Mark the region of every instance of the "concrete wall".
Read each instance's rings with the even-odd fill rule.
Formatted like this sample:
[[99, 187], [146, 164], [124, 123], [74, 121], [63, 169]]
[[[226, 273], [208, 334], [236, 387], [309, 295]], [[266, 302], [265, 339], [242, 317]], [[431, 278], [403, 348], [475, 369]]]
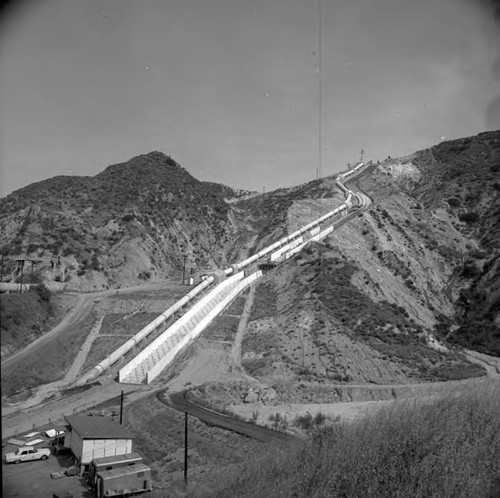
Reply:
[[238, 282], [222, 300], [211, 307], [210, 311], [200, 320], [192, 330], [182, 337], [156, 365], [148, 371], [146, 379], [147, 384], [151, 383], [168, 365], [181, 350], [192, 340], [200, 334], [217, 315], [221, 313], [223, 309], [229, 305], [241, 291], [262, 275], [262, 272], [259, 270]]

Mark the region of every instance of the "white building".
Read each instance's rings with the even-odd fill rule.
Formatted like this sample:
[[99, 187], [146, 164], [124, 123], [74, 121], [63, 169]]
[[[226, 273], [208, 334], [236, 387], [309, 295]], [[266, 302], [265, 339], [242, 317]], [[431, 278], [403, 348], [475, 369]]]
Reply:
[[69, 425], [69, 429], [66, 435], [65, 446], [70, 448], [76, 460], [77, 464], [81, 466], [82, 470], [87, 467], [94, 458], [99, 458], [132, 453], [132, 442], [133, 436], [121, 425], [106, 417], [92, 416], [67, 416], [66, 419]]

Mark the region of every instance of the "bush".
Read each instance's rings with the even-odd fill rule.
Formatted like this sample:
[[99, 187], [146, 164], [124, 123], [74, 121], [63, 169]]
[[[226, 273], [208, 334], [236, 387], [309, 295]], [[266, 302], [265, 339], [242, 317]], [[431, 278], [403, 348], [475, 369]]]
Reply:
[[477, 213], [473, 212], [467, 212], [459, 215], [459, 219], [467, 223], [474, 223], [478, 221], [479, 220], [479, 216]]
[[451, 197], [453, 198], [449, 198], [447, 201], [449, 205], [449, 206], [454, 207], [458, 207], [462, 204], [461, 203], [460, 199], [456, 197]]
[[294, 426], [303, 429], [307, 430], [311, 428], [313, 425], [313, 416], [309, 413], [304, 414], [306, 415], [298, 415], [294, 418], [293, 423]]
[[51, 293], [47, 287], [43, 284], [38, 284], [40, 285], [36, 285], [33, 289], [37, 293], [40, 300], [47, 302], [49, 302], [51, 297]]

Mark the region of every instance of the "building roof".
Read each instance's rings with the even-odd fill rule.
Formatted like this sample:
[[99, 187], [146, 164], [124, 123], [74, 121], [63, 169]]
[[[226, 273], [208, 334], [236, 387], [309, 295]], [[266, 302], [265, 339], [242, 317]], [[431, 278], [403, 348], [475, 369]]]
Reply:
[[149, 472], [152, 470], [148, 466], [142, 463], [138, 463], [132, 466], [119, 467], [108, 470], [98, 471], [96, 474], [105, 480], [135, 474], [142, 472]]
[[137, 453], [130, 453], [128, 454], [116, 455], [104, 457], [96, 458], [95, 457], [92, 461], [95, 466], [110, 464], [116, 464], [130, 462], [138, 462], [142, 461], [142, 457]]
[[73, 430], [83, 439], [133, 439], [132, 434], [126, 430], [123, 426], [108, 418], [97, 416], [66, 416], [65, 418], [68, 422]]

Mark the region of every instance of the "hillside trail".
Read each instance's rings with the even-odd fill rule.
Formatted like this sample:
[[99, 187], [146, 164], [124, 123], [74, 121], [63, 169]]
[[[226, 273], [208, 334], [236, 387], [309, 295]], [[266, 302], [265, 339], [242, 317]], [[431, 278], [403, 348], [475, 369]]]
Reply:
[[242, 355], [241, 353], [243, 337], [249, 320], [254, 300], [257, 285], [252, 284], [248, 293], [243, 311], [239, 321], [231, 352], [234, 369], [241, 373], [245, 378], [251, 382], [259, 382], [254, 378], [247, 374], [242, 365]]

